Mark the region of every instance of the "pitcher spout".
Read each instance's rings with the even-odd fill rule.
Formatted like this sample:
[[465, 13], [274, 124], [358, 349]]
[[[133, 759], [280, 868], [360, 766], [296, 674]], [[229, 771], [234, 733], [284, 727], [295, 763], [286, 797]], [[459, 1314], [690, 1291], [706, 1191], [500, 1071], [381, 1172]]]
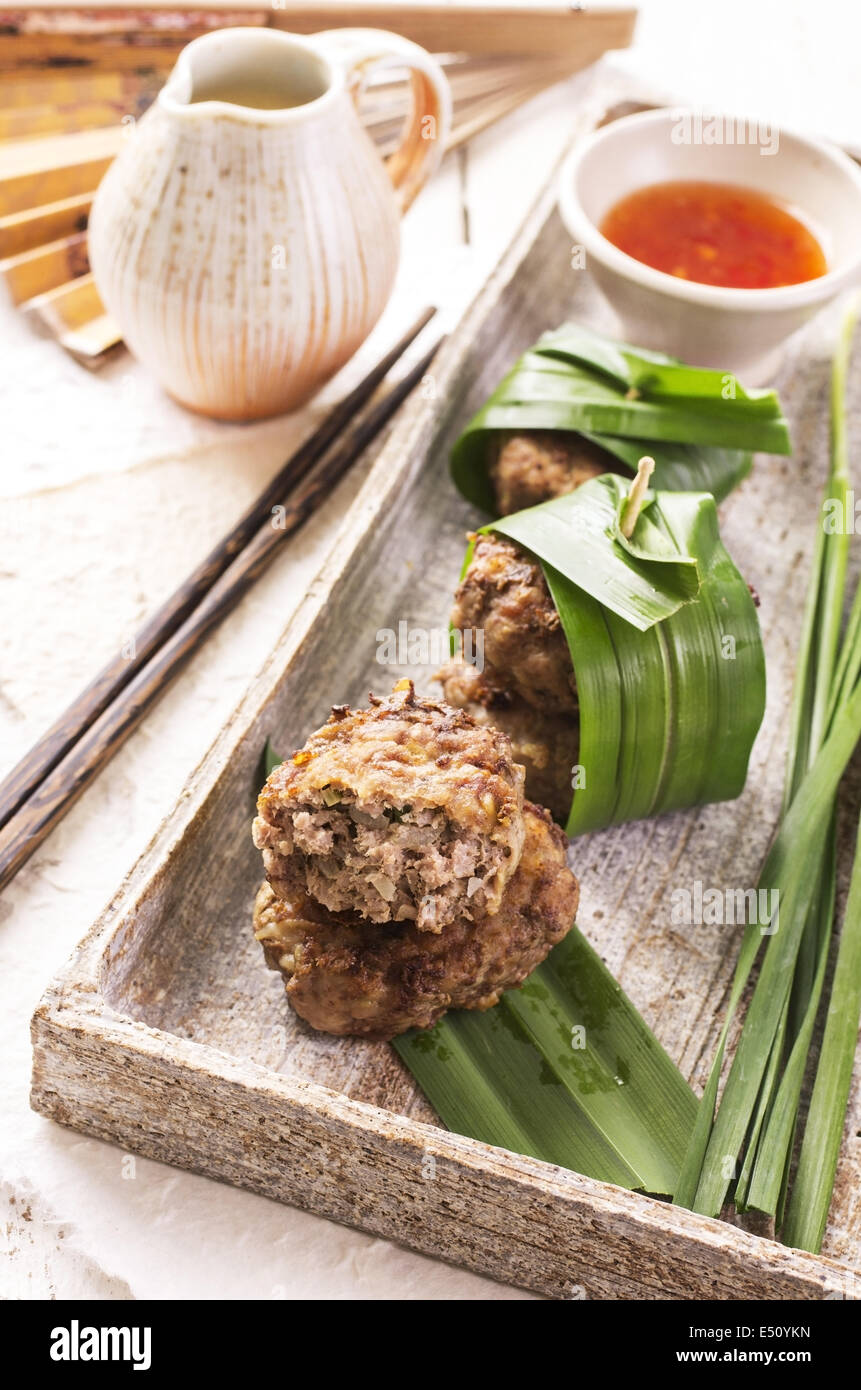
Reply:
[[182, 52], [157, 101], [161, 109], [174, 118], [192, 121], [222, 117], [255, 125], [288, 123], [307, 115], [316, 114], [337, 96], [343, 85], [343, 74], [319, 47], [296, 36], [269, 29], [238, 27], [218, 30], [195, 39]]

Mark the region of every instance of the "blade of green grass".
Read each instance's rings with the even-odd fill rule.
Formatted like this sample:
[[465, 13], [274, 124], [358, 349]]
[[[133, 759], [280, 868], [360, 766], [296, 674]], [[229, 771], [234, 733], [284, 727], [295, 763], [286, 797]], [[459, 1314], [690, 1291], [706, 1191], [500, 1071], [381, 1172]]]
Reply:
[[829, 704], [827, 720], [829, 729], [836, 711], [845, 702], [861, 675], [861, 583], [857, 583], [852, 605], [834, 679], [832, 693]]
[[[794, 695], [792, 733], [785, 791], [785, 806], [797, 792], [799, 780], [818, 752], [842, 696], [847, 697], [857, 674], [859, 617], [858, 592], [842, 650], [839, 645], [849, 548], [849, 529], [845, 522], [849, 497], [848, 445], [845, 403], [846, 383], [858, 306], [852, 305], [844, 320], [835, 352], [831, 384], [831, 435], [830, 474], [821, 507], [812, 574], [808, 589], [797, 681]], [[768, 1126], [749, 1135], [744, 1167], [746, 1181], [736, 1193], [737, 1204], [744, 1202], [780, 1220], [786, 1192], [802, 1085], [823, 985], [834, 912], [836, 867], [833, 824], [819, 869], [819, 887], [803, 929], [787, 1011], [789, 1025], [780, 1029], [787, 1057], [776, 1093], [769, 1098]], [[773, 1090], [777, 1076], [770, 1064], [768, 1083]]]
[[[777, 887], [780, 895], [780, 932], [770, 939], [717, 1115], [715, 1105], [729, 1028], [758, 953], [758, 943], [749, 927], [742, 944], [727, 1013], [676, 1200], [716, 1215], [729, 1190], [729, 1179], [741, 1147], [746, 1144], [742, 1169], [734, 1192], [738, 1208], [754, 1205], [782, 1219], [800, 1093], [822, 987], [834, 905], [833, 806], [841, 771], [857, 740], [855, 718], [861, 657], [861, 596], [856, 593], [843, 647], [839, 642], [849, 544], [846, 516], [849, 483], [845, 399], [847, 374], [857, 305], [846, 316], [835, 354], [831, 393], [832, 443], [829, 477], [821, 506], [802, 624], [797, 676], [793, 695], [782, 826], [760, 878], [760, 886]], [[836, 514], [836, 524], [826, 525], [828, 513]]]
[[797, 792], [801, 779], [809, 766], [811, 750], [810, 728], [815, 695], [815, 677], [814, 654], [819, 646], [819, 615], [822, 581], [825, 559], [826, 535], [823, 524], [825, 501], [823, 497], [820, 509], [810, 576], [805, 597], [800, 640], [789, 720], [789, 738], [782, 810], [784, 816]]
[[826, 1226], [844, 1126], [861, 1016], [861, 840], [859, 836], [829, 1003], [824, 1034], [796, 1175], [791, 1192], [781, 1237], [787, 1245], [818, 1253]]
[[825, 540], [819, 609], [818, 640], [814, 656], [815, 690], [810, 719], [809, 745], [812, 752], [817, 751], [825, 734], [841, 628], [850, 537], [845, 521], [849, 485], [847, 428], [845, 404], [847, 374], [857, 313], [854, 307], [845, 316], [834, 360], [831, 385], [831, 426], [832, 438], [829, 501], [837, 502], [842, 523], [838, 529], [827, 534]]
[[[808, 591], [786, 787], [786, 803], [795, 795], [799, 779], [819, 748], [839, 703], [841, 688], [847, 695], [857, 671], [852, 659], [861, 610], [855, 605], [842, 651], [838, 652], [849, 550], [849, 529], [845, 522], [849, 497], [848, 445], [845, 403], [847, 373], [856, 319], [855, 306], [845, 315], [834, 358], [831, 385], [831, 433], [830, 476], [821, 508], [812, 576]], [[785, 1197], [801, 1092], [821, 994], [833, 922], [836, 868], [833, 825], [820, 870], [820, 885], [802, 934], [788, 1010], [788, 1025], [781, 1028], [781, 1044], [788, 1043], [785, 1067], [775, 1094], [770, 1095], [768, 1126], [750, 1135], [743, 1169], [748, 1182], [742, 1188], [740, 1200], [780, 1220]], [[774, 1091], [776, 1080], [775, 1069], [770, 1067], [769, 1086]], [[836, 504], [836, 525], [829, 525]]]
[[820, 876], [820, 886], [811, 920], [818, 918], [818, 953], [815, 974], [810, 984], [808, 1002], [785, 1065], [764, 1134], [757, 1150], [747, 1205], [772, 1216], [777, 1216], [786, 1168], [791, 1154], [802, 1087], [826, 970], [836, 894], [835, 838], [832, 825]]
[[780, 1068], [783, 1056], [789, 1011], [788, 1000], [784, 1007], [770, 1052], [766, 1071], [761, 1089], [753, 1122], [747, 1137], [742, 1167], [734, 1188], [733, 1201], [738, 1211], [745, 1211], [749, 1205], [748, 1196], [760, 1139], [771, 1113], [780, 1076]]
[[[769, 940], [759, 977], [703, 1159], [692, 1209], [714, 1216], [719, 1213], [727, 1194], [733, 1169], [751, 1123], [775, 1033], [790, 990], [800, 939], [817, 887], [819, 868], [837, 786], [861, 734], [861, 687], [835, 718], [833, 729], [802, 782], [770, 852], [759, 885], [779, 893], [779, 929]], [[747, 926], [716, 1067], [722, 1060], [726, 1031], [757, 953], [755, 935], [761, 927]], [[696, 1156], [689, 1154], [683, 1172], [685, 1195], [689, 1191], [691, 1170]]]

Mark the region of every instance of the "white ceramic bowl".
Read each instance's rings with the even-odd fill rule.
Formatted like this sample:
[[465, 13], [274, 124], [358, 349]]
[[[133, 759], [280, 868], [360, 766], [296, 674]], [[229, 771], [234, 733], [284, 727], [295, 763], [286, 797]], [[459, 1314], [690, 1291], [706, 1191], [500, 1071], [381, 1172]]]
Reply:
[[[780, 129], [774, 153], [763, 153], [770, 142], [752, 143], [756, 124], [727, 116], [711, 130], [744, 132], [746, 143], [695, 143], [698, 130], [694, 113], [680, 108], [636, 113], [605, 126], [576, 146], [560, 171], [559, 210], [575, 244], [585, 250], [585, 262], [621, 320], [624, 336], [632, 343], [667, 352], [694, 364], [727, 368], [749, 384], [759, 384], [771, 376], [784, 340], [861, 275], [861, 169], [836, 147]], [[686, 281], [647, 266], [615, 247], [597, 230], [606, 213], [619, 199], [648, 184], [681, 178], [745, 185], [779, 199], [808, 225], [822, 244], [829, 269], [825, 276], [795, 285], [768, 289], [733, 289]]]

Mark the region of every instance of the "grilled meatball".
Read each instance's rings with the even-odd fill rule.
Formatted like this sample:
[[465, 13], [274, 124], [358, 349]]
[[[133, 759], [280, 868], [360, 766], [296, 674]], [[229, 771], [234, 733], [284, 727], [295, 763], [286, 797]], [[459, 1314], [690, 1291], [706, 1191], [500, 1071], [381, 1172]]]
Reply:
[[621, 466], [613, 455], [577, 434], [566, 431], [536, 431], [526, 434], [503, 434], [493, 440], [488, 464], [488, 474], [495, 493], [498, 515], [505, 516], [574, 490], [589, 479], [611, 471], [619, 471]]
[[482, 674], [471, 664], [458, 657], [447, 663], [436, 678], [442, 683], [444, 699], [450, 704], [465, 710], [480, 724], [495, 726], [510, 738], [515, 759], [525, 767], [527, 793], [535, 801], [548, 808], [562, 824], [568, 819], [572, 800], [572, 772], [579, 759], [579, 724], [576, 716], [547, 714], [489, 683], [487, 669]]
[[[472, 629], [483, 632], [483, 660], [488, 682], [546, 714], [577, 713], [577, 700], [574, 673], [567, 641], [540, 564], [513, 542], [493, 533], [476, 537], [472, 560], [457, 590], [451, 616], [452, 625], [462, 633]], [[473, 635], [473, 651], [481, 651], [478, 639]]]
[[412, 921], [420, 931], [438, 933], [452, 921], [493, 914], [518, 863], [523, 843], [523, 768], [515, 762], [506, 736], [441, 702], [417, 699], [411, 681], [402, 681], [388, 699], [371, 698], [368, 710], [336, 707], [327, 723], [310, 737], [306, 745], [271, 774], [260, 796], [253, 835], [275, 894], [289, 902], [301, 890], [331, 912], [355, 911], [373, 923]]
[[438, 935], [420, 931], [413, 921], [378, 926], [354, 914], [330, 914], [300, 891], [285, 899], [277, 898], [268, 882], [259, 890], [254, 911], [254, 931], [264, 948], [268, 965], [284, 974], [288, 1002], [313, 1027], [328, 1033], [386, 1040], [412, 1027], [429, 1028], [449, 1007], [488, 1009], [497, 1003], [502, 991], [519, 985], [572, 926], [579, 897], [578, 882], [565, 863], [565, 837], [544, 810], [526, 803], [523, 814], [525, 838], [519, 865], [495, 914], [456, 918]]

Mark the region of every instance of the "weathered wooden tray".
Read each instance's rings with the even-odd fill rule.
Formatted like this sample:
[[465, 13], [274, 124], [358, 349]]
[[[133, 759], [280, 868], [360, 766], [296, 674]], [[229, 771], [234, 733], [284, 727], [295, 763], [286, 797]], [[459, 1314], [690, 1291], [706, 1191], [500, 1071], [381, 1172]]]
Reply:
[[[568, 314], [608, 323], [587, 275], [570, 269], [570, 248], [549, 192], [434, 367], [433, 390], [410, 402], [377, 462], [319, 578], [305, 596], [270, 660], [193, 778], [183, 799], [34, 1014], [33, 1106], [47, 1116], [140, 1153], [262, 1193], [553, 1297], [665, 1299], [807, 1299], [857, 1296], [861, 1215], [861, 1114], [856, 1080], [824, 1259], [794, 1252], [757, 1235], [444, 1131], [389, 1046], [317, 1036], [294, 1018], [249, 929], [250, 910], [262, 868], [249, 833], [265, 738], [289, 751], [325, 718], [331, 702], [358, 702], [407, 673], [428, 690], [433, 670], [378, 665], [378, 629], [444, 626], [469, 524], [478, 521], [447, 480], [447, 456], [452, 439], [521, 349]], [[827, 438], [827, 359], [809, 340], [796, 348], [779, 384], [794, 421], [796, 458], [760, 461], [754, 475], [723, 509], [724, 533], [737, 562], [759, 593], [770, 676], [768, 713], [754, 754], [748, 788], [739, 802], [592, 835], [573, 844], [572, 860], [583, 883], [581, 925], [687, 1076], [700, 1087], [713, 1053], [720, 1012], [739, 941], [738, 928], [671, 926], [673, 888], [753, 886], [779, 807], [786, 707]]]

